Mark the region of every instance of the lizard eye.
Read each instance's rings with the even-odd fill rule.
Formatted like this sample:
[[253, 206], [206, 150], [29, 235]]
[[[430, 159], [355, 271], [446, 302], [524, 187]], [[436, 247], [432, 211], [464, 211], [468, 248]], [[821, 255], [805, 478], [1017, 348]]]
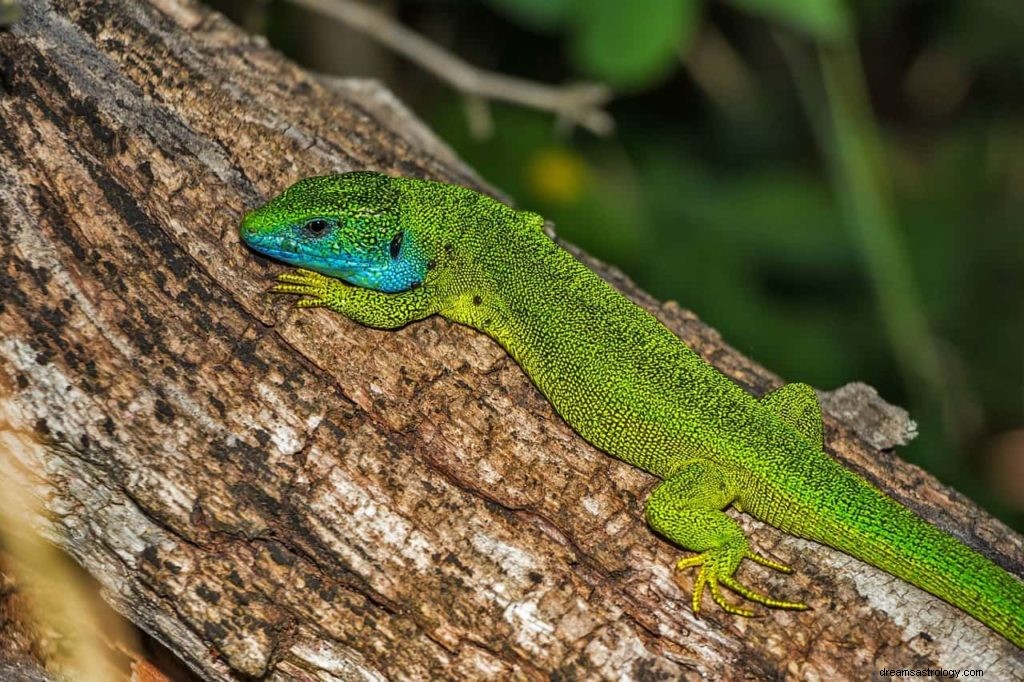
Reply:
[[319, 219], [315, 219], [306, 223], [303, 227], [304, 231], [309, 235], [315, 238], [323, 237], [330, 229], [331, 225], [327, 220]]
[[390, 246], [390, 255], [392, 259], [397, 259], [404, 239], [404, 231], [403, 231], [396, 234], [391, 241]]

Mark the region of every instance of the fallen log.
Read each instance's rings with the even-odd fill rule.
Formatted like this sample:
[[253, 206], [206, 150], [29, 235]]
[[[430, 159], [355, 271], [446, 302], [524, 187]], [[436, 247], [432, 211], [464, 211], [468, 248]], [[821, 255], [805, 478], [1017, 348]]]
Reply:
[[[33, 432], [46, 447], [15, 452], [0, 461], [4, 484], [29, 491], [42, 506], [37, 528], [97, 579], [106, 600], [207, 679], [637, 679], [864, 676], [884, 667], [973, 667], [1005, 680], [1024, 664], [1021, 651], [951, 606], [858, 561], [738, 515], [757, 549], [795, 567], [792, 578], [748, 566], [741, 571], [770, 593], [808, 601], [814, 610], [739, 620], [712, 608], [696, 619], [670, 569], [680, 552], [646, 528], [641, 505], [655, 479], [595, 450], [571, 432], [502, 350], [482, 335], [436, 318], [393, 332], [369, 330], [325, 311], [296, 311], [264, 291], [281, 267], [245, 250], [236, 234], [244, 211], [305, 175], [365, 168], [489, 188], [385, 90], [368, 83], [322, 79], [297, 67], [214, 12], [183, 0], [139, 2], [33, 0], [0, 43], [0, 423]], [[854, 385], [825, 396], [827, 449], [908, 506], [1021, 575], [1022, 538], [891, 451], [912, 429], [906, 413], [886, 405], [867, 387]], [[758, 395], [780, 379], [739, 354], [691, 313], [643, 294], [621, 274], [580, 254], [601, 274], [652, 312], [724, 372]]]

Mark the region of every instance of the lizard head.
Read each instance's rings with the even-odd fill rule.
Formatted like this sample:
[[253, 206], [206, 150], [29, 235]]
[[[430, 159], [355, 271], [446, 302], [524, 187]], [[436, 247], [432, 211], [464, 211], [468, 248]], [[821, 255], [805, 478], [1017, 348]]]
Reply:
[[427, 270], [427, 259], [400, 220], [400, 197], [391, 177], [375, 172], [351, 172], [346, 174], [312, 177], [301, 180], [267, 203], [247, 214], [241, 223], [240, 234], [246, 244], [258, 252], [280, 261], [341, 279], [354, 285], [385, 292], [403, 291], [422, 282]]

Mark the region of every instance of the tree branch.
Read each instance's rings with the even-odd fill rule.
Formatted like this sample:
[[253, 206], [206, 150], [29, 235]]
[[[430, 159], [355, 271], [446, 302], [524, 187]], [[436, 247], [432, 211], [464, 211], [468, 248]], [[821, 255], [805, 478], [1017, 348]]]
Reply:
[[289, 0], [294, 4], [335, 19], [368, 36], [417, 64], [472, 99], [504, 101], [556, 114], [562, 120], [585, 128], [598, 135], [610, 135], [614, 129], [614, 121], [601, 107], [611, 98], [611, 92], [605, 85], [591, 83], [578, 83], [560, 87], [550, 86], [477, 68], [393, 20], [384, 13], [353, 0]]

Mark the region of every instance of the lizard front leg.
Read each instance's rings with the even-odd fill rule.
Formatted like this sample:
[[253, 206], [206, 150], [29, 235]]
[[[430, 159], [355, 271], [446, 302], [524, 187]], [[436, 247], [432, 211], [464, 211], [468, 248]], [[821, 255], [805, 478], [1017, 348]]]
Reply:
[[271, 288], [272, 293], [302, 296], [294, 305], [301, 308], [323, 307], [328, 308], [366, 326], [384, 329], [396, 329], [416, 320], [422, 319], [438, 311], [426, 287], [420, 286], [399, 293], [385, 293], [365, 288], [348, 285], [337, 279], [304, 269], [294, 270], [277, 276], [278, 284]]
[[726, 602], [719, 586], [725, 586], [748, 600], [775, 608], [802, 610], [808, 608], [804, 603], [777, 600], [757, 592], [737, 582], [733, 576], [743, 559], [748, 558], [763, 565], [787, 573], [792, 571], [788, 567], [753, 552], [739, 524], [721, 511], [736, 498], [736, 486], [729, 474], [710, 462], [694, 460], [687, 463], [653, 490], [646, 505], [646, 518], [651, 527], [683, 548], [699, 552], [698, 556], [681, 558], [676, 565], [677, 570], [700, 566], [699, 572], [693, 588], [692, 609], [699, 614], [704, 586], [708, 587], [715, 602], [726, 611], [735, 615], [752, 616], [754, 612]]

